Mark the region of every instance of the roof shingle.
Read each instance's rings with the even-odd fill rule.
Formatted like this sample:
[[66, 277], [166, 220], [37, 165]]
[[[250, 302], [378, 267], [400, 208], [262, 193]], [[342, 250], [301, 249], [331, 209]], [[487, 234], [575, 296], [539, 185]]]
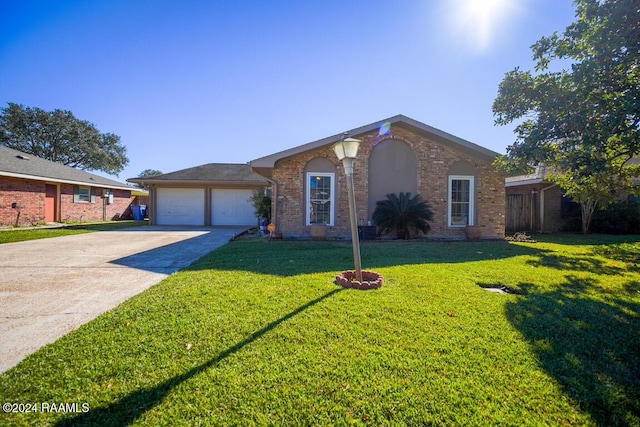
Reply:
[[133, 182], [157, 183], [168, 182], [187, 182], [218, 183], [233, 183], [260, 184], [266, 184], [268, 182], [258, 175], [252, 172], [251, 167], [246, 164], [208, 163], [207, 164], [150, 177], [142, 178], [131, 178], [126, 181]]
[[126, 184], [88, 172], [57, 163], [41, 158], [4, 146], [0, 146], [0, 176], [11, 176], [39, 180], [77, 184], [82, 184], [119, 189], [124, 189], [135, 190]]

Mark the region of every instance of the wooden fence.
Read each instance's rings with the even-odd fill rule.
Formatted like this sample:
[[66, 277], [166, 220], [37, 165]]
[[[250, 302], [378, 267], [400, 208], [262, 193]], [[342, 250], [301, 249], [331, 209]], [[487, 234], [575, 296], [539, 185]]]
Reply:
[[521, 232], [528, 231], [532, 231], [533, 227], [532, 220], [532, 196], [529, 194], [507, 194], [506, 199], [506, 222], [505, 227], [507, 233]]

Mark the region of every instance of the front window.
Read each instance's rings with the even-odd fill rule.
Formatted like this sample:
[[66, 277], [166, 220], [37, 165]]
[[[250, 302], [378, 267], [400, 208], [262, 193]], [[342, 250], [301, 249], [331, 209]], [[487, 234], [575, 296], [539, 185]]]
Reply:
[[78, 185], [74, 186], [74, 203], [96, 203], [96, 189], [93, 187]]
[[307, 192], [306, 196], [307, 202], [307, 216], [306, 225], [322, 224], [327, 225], [333, 225], [334, 221], [334, 185], [335, 175], [332, 173], [313, 173], [307, 173]]
[[78, 191], [78, 200], [81, 202], [89, 202], [91, 201], [90, 196], [90, 187], [79, 186]]
[[474, 208], [474, 176], [449, 176], [449, 227], [463, 227], [469, 225], [474, 225], [474, 220], [473, 216]]

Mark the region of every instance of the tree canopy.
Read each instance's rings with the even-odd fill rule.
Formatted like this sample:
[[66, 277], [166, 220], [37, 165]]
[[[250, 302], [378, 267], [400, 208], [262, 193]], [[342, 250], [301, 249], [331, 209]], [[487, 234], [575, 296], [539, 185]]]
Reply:
[[39, 157], [79, 169], [101, 171], [111, 174], [117, 174], [129, 163], [126, 154], [126, 147], [120, 143], [120, 137], [111, 133], [100, 133], [94, 125], [87, 121], [77, 119], [71, 112], [58, 109], [48, 112], [38, 108], [32, 108], [9, 102], [8, 107], [1, 110], [0, 119], [0, 144]]
[[[139, 178], [143, 178], [157, 176], [161, 175], [164, 173], [162, 171], [153, 169], [146, 169], [139, 173], [137, 177]], [[144, 189], [148, 189], [148, 185], [137, 183], [139, 184], [134, 184], [139, 188]]]
[[633, 178], [640, 176], [640, 167], [634, 160], [640, 153], [640, 0], [574, 0], [576, 20], [561, 33], [542, 38], [531, 47], [536, 68], [532, 71], [522, 71], [519, 67], [507, 73], [499, 86], [498, 96], [492, 105], [496, 124], [503, 125], [516, 122], [516, 141], [507, 148], [507, 157], [512, 169], [543, 164], [554, 172], [547, 178], [566, 190], [566, 195], [582, 205], [583, 231], [587, 232], [592, 212], [598, 205], [603, 206], [614, 200], [616, 191], [636, 192]]

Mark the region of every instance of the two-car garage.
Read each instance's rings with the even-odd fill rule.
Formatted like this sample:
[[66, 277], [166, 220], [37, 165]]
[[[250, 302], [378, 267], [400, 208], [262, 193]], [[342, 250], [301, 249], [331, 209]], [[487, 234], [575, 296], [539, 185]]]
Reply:
[[[197, 188], [184, 188], [160, 187], [155, 191], [156, 207], [156, 225], [246, 225], [255, 226], [257, 221], [252, 204], [250, 200], [253, 190], [249, 189]], [[208, 198], [206, 192], [210, 193]], [[205, 208], [209, 205], [209, 209]]]
[[257, 225], [257, 220], [254, 208], [251, 202], [252, 190], [240, 189], [211, 189], [211, 221], [212, 225]]
[[149, 216], [150, 224], [157, 225], [232, 226], [256, 226], [257, 220], [251, 200], [254, 189], [263, 190], [269, 185], [266, 181], [252, 172], [248, 165], [238, 164], [209, 164], [157, 176], [132, 179], [128, 181], [145, 184], [149, 189], [150, 197]]
[[155, 212], [155, 223], [158, 225], [205, 225], [205, 188], [180, 188], [162, 187], [156, 189], [155, 194], [156, 207]]

